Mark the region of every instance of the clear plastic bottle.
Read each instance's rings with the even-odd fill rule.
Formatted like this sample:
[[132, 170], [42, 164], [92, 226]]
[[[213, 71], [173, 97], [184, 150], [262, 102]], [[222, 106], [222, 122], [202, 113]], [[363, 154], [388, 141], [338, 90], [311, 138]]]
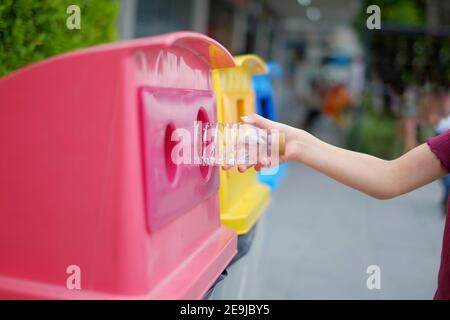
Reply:
[[277, 130], [265, 130], [248, 124], [240, 123], [206, 123], [198, 122], [196, 125], [201, 133], [201, 145], [197, 150], [201, 150], [199, 157], [202, 165], [239, 165], [243, 166], [254, 165], [260, 162], [273, 165], [279, 164], [279, 156], [284, 154], [285, 144], [285, 135]]

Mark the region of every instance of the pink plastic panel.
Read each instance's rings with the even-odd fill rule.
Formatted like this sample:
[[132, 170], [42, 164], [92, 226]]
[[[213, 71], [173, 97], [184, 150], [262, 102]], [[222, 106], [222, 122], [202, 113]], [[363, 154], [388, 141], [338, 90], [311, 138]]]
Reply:
[[[148, 183], [147, 170], [154, 160], [163, 158], [150, 148], [161, 133], [156, 132], [145, 140], [144, 133], [171, 122], [178, 126], [193, 121], [202, 106], [207, 117], [214, 117], [210, 78], [212, 67], [230, 67], [235, 64], [229, 53], [212, 39], [189, 31], [96, 47], [63, 55], [32, 65], [0, 79], [0, 256], [0, 298], [54, 298], [58, 299], [125, 298], [154, 298], [198, 299], [202, 297], [236, 252], [236, 233], [220, 225], [218, 203], [217, 182], [213, 173], [204, 176], [199, 167], [177, 172], [177, 181], [189, 180], [190, 190], [180, 190], [181, 184], [165, 184], [166, 173], [165, 162], [155, 169], [156, 183]], [[77, 264], [82, 271], [81, 290], [68, 290], [66, 267]], [[149, 232], [147, 214], [150, 206], [158, 208], [159, 227]], [[150, 115], [148, 126], [144, 126], [146, 112]], [[164, 118], [153, 119], [155, 110]], [[173, 193], [179, 197], [164, 198]]]
[[212, 88], [210, 63], [193, 51], [186, 48], [186, 44], [199, 47], [199, 42], [184, 40], [182, 46], [174, 46], [170, 48], [152, 48], [135, 51], [133, 56], [135, 77], [140, 87], [138, 95], [142, 120], [147, 224], [150, 230], [155, 230], [182, 215], [195, 206], [208, 198], [218, 190], [219, 181], [218, 170], [214, 168], [195, 166], [178, 166], [173, 163], [170, 156], [172, 150], [176, 143], [171, 141], [171, 133], [178, 128], [193, 128], [195, 120], [208, 121], [216, 121], [215, 97]]
[[[192, 128], [195, 120], [204, 121], [215, 121], [216, 117], [214, 96], [212, 92], [204, 91], [154, 88], [148, 88], [141, 91], [142, 107], [145, 162], [147, 213], [149, 229], [154, 230], [171, 221], [208, 198], [219, 189], [219, 175], [216, 167], [203, 167], [196, 165], [175, 165], [171, 158], [171, 153], [175, 143], [171, 139], [173, 130], [180, 128]], [[191, 153], [196, 152], [192, 148]]]
[[170, 48], [170, 50], [161, 47], [161, 49], [139, 50], [134, 53], [134, 57], [138, 79], [139, 81], [148, 86], [159, 88], [199, 90], [211, 90], [211, 71], [208, 64], [197, 56], [185, 49], [181, 48]]

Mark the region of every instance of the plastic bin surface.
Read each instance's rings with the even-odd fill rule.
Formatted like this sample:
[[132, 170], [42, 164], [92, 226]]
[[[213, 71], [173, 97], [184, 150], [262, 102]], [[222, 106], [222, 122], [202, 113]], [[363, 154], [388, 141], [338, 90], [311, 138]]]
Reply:
[[[201, 299], [236, 253], [236, 233], [220, 224], [219, 198], [219, 168], [175, 166], [168, 156], [174, 146], [169, 135], [175, 128], [192, 124], [198, 118], [203, 120], [216, 119], [215, 97], [212, 88], [212, 69], [235, 66], [233, 58], [220, 44], [205, 36], [190, 32], [180, 32], [165, 35], [94, 47], [55, 57], [20, 70], [0, 80], [0, 215], [0, 298], [93, 299]], [[66, 288], [71, 275], [78, 276], [81, 290]], [[71, 274], [71, 266], [77, 266], [79, 273]]]
[[[274, 92], [272, 84], [272, 80], [274, 77], [278, 77], [282, 75], [282, 71], [280, 66], [274, 63], [266, 63], [269, 70], [269, 74], [257, 74], [253, 76], [253, 85], [256, 95], [256, 109], [257, 113], [266, 118], [277, 121], [278, 117], [275, 104]], [[283, 179], [286, 175], [287, 169], [287, 164], [285, 162], [279, 166], [275, 174], [264, 174], [258, 173], [259, 180], [268, 185], [273, 192], [278, 188]]]
[[[270, 198], [270, 190], [266, 185], [259, 183], [255, 169], [248, 170], [244, 173], [239, 173], [235, 167], [227, 171], [220, 169], [220, 200], [221, 220], [223, 224], [233, 229], [240, 235], [247, 233], [252, 227], [268, 205]], [[240, 117], [244, 115], [255, 113], [255, 95], [252, 85], [252, 76], [255, 74], [267, 73], [268, 71], [264, 63], [259, 57], [253, 55], [235, 56], [237, 67], [215, 70], [213, 72], [213, 83], [217, 98], [218, 122], [233, 123], [240, 122]]]

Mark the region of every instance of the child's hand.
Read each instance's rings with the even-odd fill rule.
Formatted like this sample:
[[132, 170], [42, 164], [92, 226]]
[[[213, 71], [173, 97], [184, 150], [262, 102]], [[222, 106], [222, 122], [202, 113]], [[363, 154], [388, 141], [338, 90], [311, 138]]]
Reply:
[[[299, 155], [300, 147], [299, 139], [298, 138], [301, 133], [301, 130], [276, 122], [267, 119], [260, 116], [256, 114], [241, 117], [241, 119], [244, 123], [258, 127], [262, 129], [277, 129], [281, 133], [285, 134], [285, 150], [284, 155], [280, 155], [277, 165], [290, 160], [297, 160]], [[263, 168], [268, 168], [273, 166], [274, 162], [270, 159], [261, 159], [254, 166], [255, 170], [259, 171]], [[238, 171], [243, 172], [254, 165], [249, 165], [251, 166], [238, 166]], [[229, 165], [224, 165], [223, 169], [227, 170], [234, 166]]]

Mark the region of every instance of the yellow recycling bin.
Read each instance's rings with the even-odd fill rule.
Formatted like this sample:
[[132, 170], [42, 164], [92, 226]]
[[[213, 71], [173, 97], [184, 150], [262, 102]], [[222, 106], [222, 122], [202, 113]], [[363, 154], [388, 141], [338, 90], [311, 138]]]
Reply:
[[[252, 168], [243, 173], [239, 173], [236, 167], [226, 171], [221, 168], [220, 175], [220, 189], [219, 194], [220, 200], [221, 222], [241, 235], [245, 234], [251, 229], [268, 205], [270, 198], [270, 190], [267, 185], [259, 183], [256, 171]], [[253, 55], [245, 55], [235, 57], [237, 67], [221, 69], [217, 69], [213, 71], [213, 82], [217, 100], [218, 121], [221, 123], [235, 123], [240, 122], [240, 117], [251, 114], [256, 112], [255, 103], [255, 95], [252, 83], [252, 76], [256, 74], [267, 74], [269, 71], [263, 60], [257, 56]]]

